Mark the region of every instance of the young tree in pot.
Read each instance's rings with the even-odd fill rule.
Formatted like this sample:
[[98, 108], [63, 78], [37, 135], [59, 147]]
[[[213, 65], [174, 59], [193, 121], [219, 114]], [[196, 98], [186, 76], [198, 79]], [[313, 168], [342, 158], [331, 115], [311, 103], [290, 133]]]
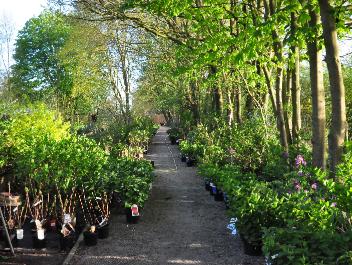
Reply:
[[138, 207], [142, 207], [148, 196], [149, 190], [149, 183], [143, 179], [133, 175], [127, 176], [124, 180], [123, 199], [125, 206], [126, 219], [128, 223], [137, 223], [139, 219], [140, 215]]
[[97, 199], [87, 198], [84, 194], [84, 201], [85, 209], [84, 214], [86, 221], [88, 225], [86, 230], [83, 233], [85, 245], [89, 246], [93, 246], [97, 244], [98, 234], [95, 224], [99, 222], [98, 221], [96, 214], [96, 210], [92, 202], [93, 201]]
[[32, 228], [33, 236], [32, 234], [33, 243], [33, 247], [36, 248], [45, 248], [46, 246], [46, 236], [44, 226], [45, 219], [44, 216], [44, 209], [43, 196], [41, 192], [39, 192], [39, 194], [35, 197], [34, 202], [32, 206]]
[[110, 208], [110, 204], [112, 196], [113, 195], [108, 195], [105, 191], [101, 197], [95, 197], [96, 201], [97, 217], [97, 223], [96, 228], [98, 233], [98, 237], [101, 239], [107, 238], [109, 235], [109, 228]]
[[78, 196], [75, 188], [73, 188], [70, 193], [66, 194], [62, 194], [59, 190], [58, 195], [60, 206], [60, 222], [61, 226], [60, 235], [61, 235], [60, 240], [60, 245], [61, 249], [68, 249], [72, 247], [74, 243], [75, 239], [75, 227], [76, 223], [75, 212], [77, 198]]
[[139, 217], [137, 211], [134, 210], [133, 217], [131, 207], [135, 204], [139, 208], [143, 207], [144, 203], [148, 197], [150, 189], [150, 185], [153, 179], [152, 171], [153, 171], [151, 164], [148, 161], [132, 159], [128, 157], [124, 157], [117, 159], [111, 159], [110, 164], [110, 170], [111, 174], [108, 181], [111, 191], [118, 192], [120, 195], [125, 207], [127, 222], [137, 222]]
[[86, 246], [93, 246], [97, 245], [98, 235], [97, 231], [96, 230], [96, 226], [92, 225], [88, 227], [86, 231], [83, 232], [84, 240]]
[[27, 204], [28, 203], [24, 202], [24, 205], [19, 205], [13, 210], [14, 212], [16, 223], [16, 239], [18, 240], [22, 240], [24, 236], [23, 224], [24, 224], [26, 218], [27, 212]]

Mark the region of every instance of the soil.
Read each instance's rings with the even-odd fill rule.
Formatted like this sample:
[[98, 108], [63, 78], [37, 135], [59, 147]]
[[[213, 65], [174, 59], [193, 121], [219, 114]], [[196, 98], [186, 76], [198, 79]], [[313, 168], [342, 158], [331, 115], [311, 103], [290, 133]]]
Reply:
[[166, 133], [167, 127], [161, 127], [154, 138], [153, 143], [146, 157], [155, 161], [155, 172], [156, 176], [149, 200], [142, 211], [138, 224], [127, 224], [125, 215], [115, 210], [110, 225], [110, 236], [106, 239], [99, 239], [97, 246], [88, 247], [82, 242], [70, 264], [85, 265], [125, 264], [130, 265], [134, 264], [143, 265], [191, 264], [214, 265], [255, 265], [264, 264], [264, 259], [260, 257], [253, 257], [243, 254], [243, 248], [240, 238], [231, 235], [231, 231], [226, 228], [230, 218], [226, 213], [224, 202], [218, 202], [205, 190], [203, 179], [197, 175], [195, 167], [187, 167], [185, 163], [181, 162], [178, 147], [170, 144]]

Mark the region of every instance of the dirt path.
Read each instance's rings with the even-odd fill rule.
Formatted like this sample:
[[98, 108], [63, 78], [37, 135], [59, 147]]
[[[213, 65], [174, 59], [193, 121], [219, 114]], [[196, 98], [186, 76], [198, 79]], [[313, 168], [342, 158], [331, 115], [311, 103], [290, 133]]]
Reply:
[[187, 167], [180, 161], [178, 148], [169, 144], [166, 133], [166, 127], [161, 127], [154, 139], [147, 158], [154, 160], [156, 167], [155, 172], [157, 176], [153, 185], [151, 196], [146, 205], [139, 223], [135, 225], [126, 225], [125, 216], [115, 214], [110, 228], [111, 236], [107, 239], [99, 240], [97, 247], [86, 247], [81, 245], [71, 263], [79, 265], [97, 264], [101, 265], [110, 264], [133, 264], [144, 265], [191, 264], [214, 265], [237, 265], [264, 264], [263, 259], [250, 257], [243, 254], [242, 246], [240, 240], [232, 236], [226, 226], [229, 220], [226, 214], [225, 207], [222, 202], [217, 202], [205, 191], [202, 180], [196, 173], [196, 169]]

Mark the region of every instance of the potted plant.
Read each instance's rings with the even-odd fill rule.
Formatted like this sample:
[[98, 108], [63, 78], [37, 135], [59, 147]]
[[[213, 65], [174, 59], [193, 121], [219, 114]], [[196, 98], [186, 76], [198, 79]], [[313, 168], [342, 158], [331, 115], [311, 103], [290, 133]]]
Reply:
[[215, 193], [214, 196], [214, 200], [217, 201], [222, 201], [224, 200], [223, 193], [220, 189], [217, 188]]
[[16, 239], [18, 240], [22, 240], [24, 236], [23, 224], [24, 224], [26, 218], [27, 212], [27, 206], [26, 204], [23, 206], [19, 205], [13, 210], [15, 214], [16, 224]]
[[61, 226], [60, 233], [60, 248], [63, 250], [72, 248], [76, 238], [75, 228], [76, 222], [75, 211], [76, 199], [78, 196], [76, 190], [73, 188], [70, 194], [63, 194], [58, 190], [57, 198], [59, 198], [60, 210], [60, 222]]
[[33, 247], [38, 249], [45, 248], [46, 246], [46, 237], [44, 225], [45, 221], [44, 212], [44, 204], [43, 195], [41, 191], [39, 191], [37, 195], [35, 197], [31, 212], [32, 216], [31, 226], [32, 228], [32, 237]]
[[140, 215], [138, 205], [134, 204], [132, 204], [131, 207], [125, 207], [126, 219], [127, 223], [134, 224], [135, 224], [139, 221]]
[[209, 183], [210, 189], [210, 195], [212, 195], [212, 196], [216, 194], [217, 193], [217, 189], [216, 185], [212, 182]]
[[185, 154], [181, 153], [181, 162], [186, 162], [187, 160], [187, 158]]
[[92, 225], [88, 227], [87, 230], [83, 232], [84, 240], [86, 246], [93, 246], [97, 245], [98, 234], [94, 225]]
[[186, 163], [188, 167], [191, 167], [195, 165], [196, 164], [196, 160], [195, 158], [191, 156], [187, 156], [186, 159]]
[[210, 185], [211, 181], [210, 179], [205, 179], [205, 189], [206, 191], [210, 191], [211, 187]]
[[109, 226], [110, 210], [109, 206], [111, 201], [112, 196], [111, 195], [109, 196], [105, 191], [102, 197], [97, 197], [97, 203], [99, 211], [98, 222], [97, 227], [98, 237], [101, 239], [107, 238], [109, 235]]
[[176, 144], [181, 135], [181, 133], [179, 129], [175, 127], [171, 128], [166, 132], [168, 133], [171, 144], [174, 145]]
[[96, 199], [97, 198], [93, 199], [93, 197], [87, 197], [83, 186], [82, 185], [82, 190], [80, 195], [78, 196], [81, 207], [83, 214], [84, 219], [86, 224], [89, 224], [85, 231], [83, 231], [83, 234], [85, 245], [89, 246], [93, 246], [97, 244], [98, 235], [95, 224], [95, 223], [99, 222], [96, 216], [96, 210], [94, 207], [93, 203]]

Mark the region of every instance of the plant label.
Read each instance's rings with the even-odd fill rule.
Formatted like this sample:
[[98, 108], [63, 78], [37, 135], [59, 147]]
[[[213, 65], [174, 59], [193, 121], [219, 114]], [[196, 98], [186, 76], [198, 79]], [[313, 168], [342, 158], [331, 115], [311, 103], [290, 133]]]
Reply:
[[70, 223], [71, 222], [71, 218], [70, 214], [64, 214], [64, 224]]
[[41, 200], [37, 201], [37, 202], [33, 204], [33, 207], [35, 207], [39, 205], [41, 202], [42, 204], [42, 200]]
[[138, 207], [135, 203], [133, 206], [132, 204], [131, 210], [132, 216], [139, 216], [139, 212]]
[[50, 222], [50, 226], [53, 228], [54, 227], [56, 227], [56, 221], [55, 220], [51, 220]]

